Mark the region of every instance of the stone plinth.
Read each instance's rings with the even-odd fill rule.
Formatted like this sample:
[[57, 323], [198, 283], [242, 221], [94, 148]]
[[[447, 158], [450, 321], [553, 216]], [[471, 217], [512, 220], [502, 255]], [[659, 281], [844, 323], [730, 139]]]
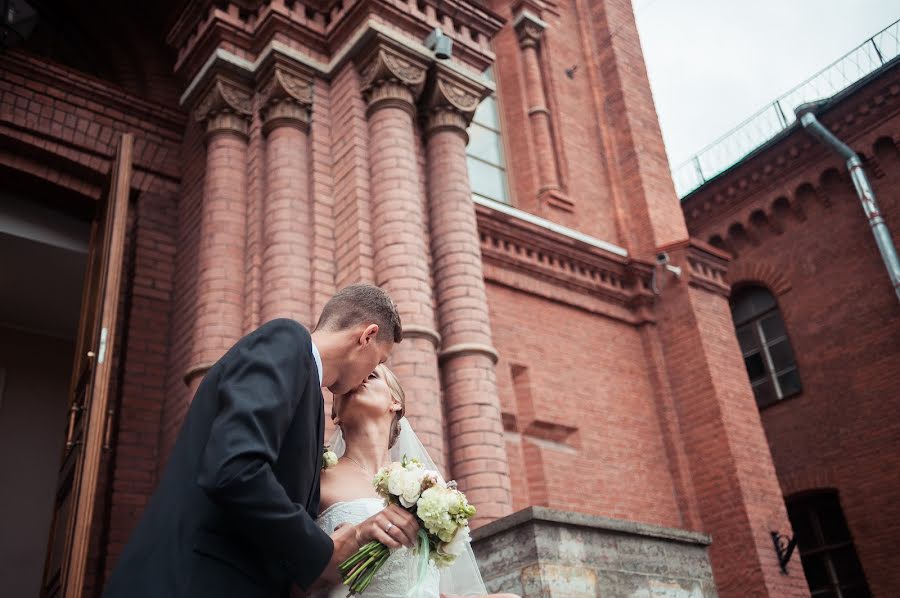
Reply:
[[473, 531], [473, 546], [488, 590], [519, 593], [523, 598], [595, 597], [600, 598], [717, 598], [707, 550], [711, 538], [703, 534], [532, 506]]

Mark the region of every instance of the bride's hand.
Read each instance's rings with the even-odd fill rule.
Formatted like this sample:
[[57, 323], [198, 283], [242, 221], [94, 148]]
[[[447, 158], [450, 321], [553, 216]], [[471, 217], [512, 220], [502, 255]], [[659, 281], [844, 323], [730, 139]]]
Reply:
[[375, 540], [391, 548], [398, 548], [402, 545], [413, 548], [416, 544], [416, 538], [419, 528], [418, 522], [412, 514], [397, 505], [391, 505], [356, 526], [356, 538], [360, 547], [370, 541]]

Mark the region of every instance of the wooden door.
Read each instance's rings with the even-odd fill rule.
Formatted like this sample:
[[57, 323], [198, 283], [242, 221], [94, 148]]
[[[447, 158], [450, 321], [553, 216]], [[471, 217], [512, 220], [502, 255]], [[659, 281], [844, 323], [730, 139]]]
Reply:
[[81, 594], [84, 578], [98, 475], [103, 447], [108, 441], [111, 411], [109, 407], [109, 389], [123, 259], [132, 163], [133, 138], [131, 134], [121, 134], [112, 170], [108, 197], [92, 226], [91, 241], [82, 299], [82, 307], [71, 381], [67, 431], [57, 487], [41, 594], [44, 598], [78, 598]]

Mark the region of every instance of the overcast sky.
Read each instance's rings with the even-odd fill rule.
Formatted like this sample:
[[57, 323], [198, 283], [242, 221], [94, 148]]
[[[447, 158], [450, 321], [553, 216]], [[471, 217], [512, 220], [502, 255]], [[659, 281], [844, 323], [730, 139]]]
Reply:
[[900, 17], [900, 0], [632, 0], [652, 90], [669, 159], [673, 167], [680, 165], [697, 151], [729, 130], [760, 108], [852, 49]]

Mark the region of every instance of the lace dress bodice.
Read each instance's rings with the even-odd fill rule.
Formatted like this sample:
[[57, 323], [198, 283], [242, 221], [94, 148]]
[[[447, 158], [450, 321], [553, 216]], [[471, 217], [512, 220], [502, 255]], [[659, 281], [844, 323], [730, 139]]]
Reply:
[[[374, 579], [361, 596], [371, 598], [405, 598], [409, 590], [416, 582], [416, 565], [414, 556], [407, 548], [401, 548], [394, 551], [376, 575]], [[340, 502], [334, 504], [320, 514], [316, 521], [318, 526], [330, 535], [341, 524], [357, 524], [372, 516], [384, 508], [384, 500], [372, 497]], [[426, 576], [416, 598], [439, 598], [440, 574], [434, 564], [429, 562]], [[328, 589], [318, 591], [313, 594], [313, 598], [345, 598], [350, 589], [342, 584]]]

